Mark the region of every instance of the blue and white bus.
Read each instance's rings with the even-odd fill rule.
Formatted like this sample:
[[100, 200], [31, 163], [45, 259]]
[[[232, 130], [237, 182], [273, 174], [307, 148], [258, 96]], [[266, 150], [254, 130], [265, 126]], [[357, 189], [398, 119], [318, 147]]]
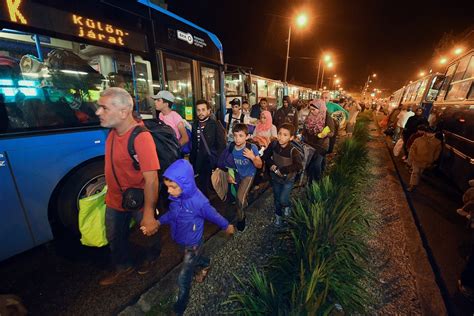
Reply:
[[222, 45], [215, 35], [172, 13], [145, 0], [116, 3], [112, 1], [0, 0], [0, 241], [0, 261], [51, 240], [65, 232], [77, 233], [78, 199], [100, 191], [104, 185], [103, 166], [104, 146], [107, 130], [100, 128], [98, 119], [95, 115], [96, 103], [101, 91], [110, 86], [124, 87], [133, 96], [137, 110], [143, 115], [154, 116], [154, 107], [150, 96], [162, 89], [171, 90], [177, 98], [175, 109], [187, 120], [192, 120], [194, 115], [194, 100], [201, 98], [209, 100], [217, 113], [224, 113], [225, 103]]

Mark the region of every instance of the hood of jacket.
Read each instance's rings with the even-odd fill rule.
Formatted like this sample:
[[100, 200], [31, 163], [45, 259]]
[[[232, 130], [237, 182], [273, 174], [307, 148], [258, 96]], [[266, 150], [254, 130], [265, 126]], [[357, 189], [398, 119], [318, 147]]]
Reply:
[[187, 160], [183, 159], [179, 159], [169, 166], [164, 173], [163, 176], [174, 182], [178, 184], [182, 191], [182, 194], [177, 198], [170, 196], [170, 200], [177, 200], [189, 198], [193, 196], [196, 192], [197, 188], [194, 177], [194, 171], [191, 164]]

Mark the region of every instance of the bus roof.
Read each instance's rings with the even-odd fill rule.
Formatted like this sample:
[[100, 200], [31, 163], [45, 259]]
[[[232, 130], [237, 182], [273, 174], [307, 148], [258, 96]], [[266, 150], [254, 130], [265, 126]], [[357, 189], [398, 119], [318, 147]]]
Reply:
[[211, 39], [216, 47], [217, 47], [219, 51], [223, 52], [223, 48], [222, 44], [216, 35], [197, 25], [171, 12], [153, 3], [149, 0], [138, 0], [138, 2], [149, 7], [154, 9], [170, 17], [180, 21], [194, 28], [206, 33]]

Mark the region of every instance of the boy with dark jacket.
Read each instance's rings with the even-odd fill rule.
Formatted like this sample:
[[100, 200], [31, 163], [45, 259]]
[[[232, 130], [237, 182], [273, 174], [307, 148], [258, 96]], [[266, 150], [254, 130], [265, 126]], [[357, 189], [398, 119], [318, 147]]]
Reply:
[[271, 177], [271, 183], [273, 191], [275, 208], [275, 226], [282, 226], [282, 216], [290, 216], [290, 196], [295, 180], [296, 174], [303, 169], [302, 158], [297, 149], [290, 143], [294, 138], [295, 129], [293, 125], [288, 123], [284, 123], [278, 128], [277, 141], [272, 142], [265, 151], [262, 157], [266, 164], [269, 168]]
[[[192, 279], [196, 268], [201, 268], [200, 272], [196, 275], [196, 282], [203, 282], [209, 270], [209, 258], [203, 257], [203, 240], [204, 220], [209, 220], [217, 225], [228, 234], [234, 234], [234, 227], [212, 207], [208, 199], [198, 189], [194, 180], [194, 172], [190, 163], [184, 159], [180, 159], [167, 168], [163, 176], [165, 185], [168, 187], [169, 199], [171, 200], [169, 211], [159, 218], [158, 222], [158, 226], [170, 224], [172, 239], [184, 249], [184, 258], [181, 270], [178, 277], [178, 286], [179, 288], [178, 299], [174, 306], [174, 312], [179, 315], [183, 314], [186, 308], [188, 302]], [[141, 230], [146, 233], [144, 229]]]
[[198, 100], [196, 104], [197, 120], [194, 121], [192, 128], [192, 149], [190, 155], [190, 161], [195, 171], [198, 176], [196, 180], [199, 190], [207, 196], [212, 170], [216, 167], [217, 159], [226, 146], [226, 141], [222, 125], [211, 117], [211, 108], [209, 104], [206, 100]]

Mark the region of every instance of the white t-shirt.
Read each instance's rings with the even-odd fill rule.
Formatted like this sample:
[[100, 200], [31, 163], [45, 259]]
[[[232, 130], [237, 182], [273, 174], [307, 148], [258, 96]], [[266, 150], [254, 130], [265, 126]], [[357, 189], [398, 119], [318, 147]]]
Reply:
[[[243, 122], [240, 121], [241, 113], [243, 112], [240, 112], [238, 116], [232, 116], [232, 118], [230, 122], [230, 125], [227, 129], [227, 125], [226, 125], [226, 129], [228, 130], [227, 136], [228, 135], [227, 139], [229, 142], [233, 141], [233, 136], [232, 129], [235, 124], [239, 123], [250, 124], [250, 117], [246, 115], [244, 115]], [[228, 124], [229, 120], [229, 115], [231, 115], [231, 113], [227, 113], [225, 116], [224, 120], [225, 124], [227, 124]]]

